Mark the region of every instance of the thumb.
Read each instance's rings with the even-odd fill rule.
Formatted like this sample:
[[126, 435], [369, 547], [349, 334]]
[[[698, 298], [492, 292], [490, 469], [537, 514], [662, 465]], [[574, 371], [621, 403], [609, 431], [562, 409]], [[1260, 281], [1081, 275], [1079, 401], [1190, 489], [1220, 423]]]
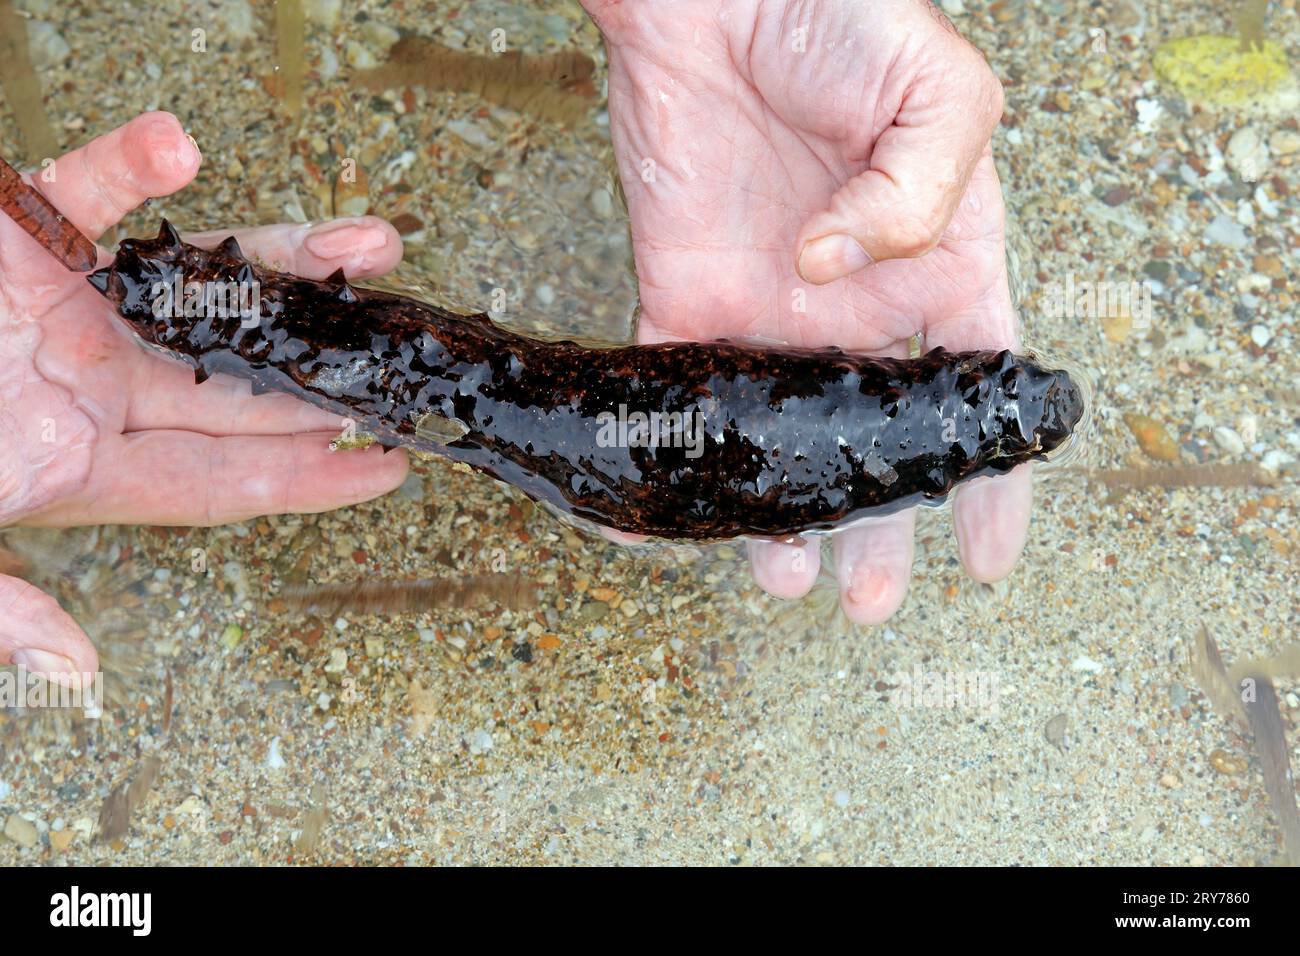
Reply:
[[1003, 111], [1002, 87], [977, 50], [956, 34], [940, 30], [941, 37], [923, 47], [924, 61], [904, 91], [898, 113], [871, 148], [867, 169], [842, 185], [830, 198], [828, 209], [813, 215], [802, 227], [796, 241], [798, 273], [809, 283], [823, 284], [856, 272], [875, 261], [921, 256], [939, 243], [967, 188], [972, 172], [985, 150]]
[[0, 575], [0, 665], [11, 663], [55, 682], [77, 686], [82, 674], [93, 674], [98, 668], [97, 653], [86, 635], [55, 599], [27, 582], [15, 577]]

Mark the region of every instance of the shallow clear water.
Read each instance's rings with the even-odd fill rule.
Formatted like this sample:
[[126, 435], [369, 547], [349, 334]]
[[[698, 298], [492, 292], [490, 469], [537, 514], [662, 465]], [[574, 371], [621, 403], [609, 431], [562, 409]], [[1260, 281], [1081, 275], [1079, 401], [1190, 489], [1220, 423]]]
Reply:
[[[118, 528], [0, 533], [97, 642], [112, 681], [102, 720], [0, 712], [0, 817], [34, 821], [35, 846], [0, 840], [0, 861], [257, 862], [672, 862], [1248, 864], [1283, 860], [1281, 837], [1246, 722], [1215, 709], [1191, 667], [1191, 643], [1204, 627], [1228, 663], [1274, 657], [1296, 641], [1299, 534], [1295, 478], [1300, 436], [1296, 359], [1300, 162], [1295, 120], [1192, 107], [1156, 78], [1151, 58], [1164, 39], [1232, 29], [1229, 16], [1208, 3], [1114, 4], [1107, 22], [1087, 3], [965, 2], [954, 20], [1006, 82], [1007, 115], [995, 138], [1026, 345], [1077, 367], [1093, 387], [1086, 443], [1041, 472], [1027, 550], [1010, 579], [989, 587], [961, 572], [947, 507], [921, 514], [913, 580], [902, 611], [883, 627], [855, 628], [842, 614], [829, 576], [800, 603], [770, 599], [752, 585], [741, 545], [618, 547], [564, 525], [499, 484], [424, 461], [397, 493], [328, 515], [266, 518], [213, 529]], [[269, 90], [275, 47], [271, 4], [201, 4], [81, 5], [15, 0], [32, 19], [47, 120], [61, 148], [79, 145], [149, 108], [174, 111], [202, 147], [206, 163], [192, 187], [128, 215], [114, 238], [154, 234], [159, 215], [192, 230], [325, 217], [352, 208], [403, 220], [408, 253], [391, 286], [493, 313], [524, 328], [611, 340], [630, 337], [635, 296], [626, 219], [613, 185], [600, 36], [572, 2], [393, 4], [308, 3], [303, 113], [293, 120]], [[361, 90], [354, 78], [403, 29], [471, 50], [496, 28], [530, 53], [575, 46], [596, 58], [596, 97], [577, 126], [534, 119], [464, 94]], [[538, 586], [537, 606], [504, 612], [461, 591], [453, 605], [323, 617], [289, 606], [286, 584], [467, 578], [509, 573]], [[91, 840], [105, 795], [150, 753], [162, 757], [157, 780], [118, 841]], [[1249, 124], [1268, 145], [1245, 181], [1231, 138]], [[1084, 282], [1147, 294], [1099, 317]], [[1294, 5], [1275, 10], [1272, 33], [1296, 62], [1300, 33]], [[1288, 750], [1296, 745], [1294, 675], [1277, 677]], [[0, 112], [0, 154], [25, 156], [12, 104]], [[1169, 436], [1177, 460], [1155, 461], [1136, 442], [1143, 426]], [[340, 190], [331, 164], [351, 157], [367, 172], [364, 190]], [[191, 29], [207, 29], [207, 53], [190, 52]], [[1267, 484], [1232, 486], [1254, 464]]]

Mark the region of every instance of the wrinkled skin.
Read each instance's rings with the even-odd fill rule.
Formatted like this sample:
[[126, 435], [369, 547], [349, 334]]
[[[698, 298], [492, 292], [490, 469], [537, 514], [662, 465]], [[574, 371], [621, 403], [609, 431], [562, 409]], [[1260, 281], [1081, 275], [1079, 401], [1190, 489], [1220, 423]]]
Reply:
[[[79, 275], [66, 270], [5, 216], [0, 215], [0, 523], [57, 526], [96, 523], [212, 525], [273, 513], [325, 511], [372, 498], [395, 488], [406, 477], [407, 461], [401, 452], [330, 453], [327, 444], [339, 431], [338, 419], [281, 395], [250, 396], [248, 384], [218, 377], [196, 389], [190, 369], [141, 348], [122, 327], [111, 306]], [[55, 181], [34, 184], [89, 237], [96, 238], [147, 197], [168, 195], [191, 182], [201, 158], [173, 116], [157, 113], [142, 116], [55, 162]], [[401, 241], [388, 223], [370, 218], [305, 226], [276, 226], [235, 232], [245, 249], [284, 269], [320, 279], [341, 266], [350, 275], [379, 275], [400, 261]], [[70, 684], [61, 674], [91, 672], [97, 667], [96, 650], [54, 599], [15, 577], [0, 575], [0, 664], [13, 662]], [[214, 245], [226, 232], [186, 237], [200, 245]]]
[[[629, 207], [642, 307], [638, 336], [644, 341], [742, 337], [905, 356], [909, 337], [920, 332], [928, 349], [1012, 348], [1019, 345], [1005, 271], [1003, 201], [988, 142], [1002, 109], [1001, 88], [982, 56], [925, 0], [734, 0], [712, 3], [665, 0], [583, 0], [608, 42], [611, 131]], [[908, 510], [836, 535], [834, 545], [843, 608], [859, 623], [883, 622], [901, 605], [911, 571], [915, 512]], [[953, 507], [962, 564], [975, 579], [992, 582], [1009, 574], [1024, 544], [1030, 509], [1030, 475], [1028, 465], [999, 478], [981, 479], [959, 490]], [[817, 577], [820, 561], [816, 542], [754, 542], [750, 553], [757, 581], [773, 594], [792, 598], [808, 592]]]

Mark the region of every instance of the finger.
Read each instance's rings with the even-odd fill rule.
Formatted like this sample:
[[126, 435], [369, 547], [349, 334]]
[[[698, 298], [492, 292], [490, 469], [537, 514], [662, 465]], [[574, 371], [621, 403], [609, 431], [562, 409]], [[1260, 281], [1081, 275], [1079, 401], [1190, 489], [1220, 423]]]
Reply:
[[77, 685], [81, 674], [93, 674], [98, 668], [97, 653], [84, 632], [54, 598], [21, 579], [0, 574], [0, 665], [11, 663], [60, 683]]
[[968, 42], [931, 24], [935, 32], [931, 45], [939, 52], [922, 56], [892, 124], [879, 136], [871, 148], [867, 169], [847, 182], [831, 196], [828, 208], [809, 217], [796, 239], [798, 273], [809, 283], [823, 284], [858, 271], [875, 261], [922, 256], [940, 242], [1003, 110], [1002, 87], [981, 56]]
[[899, 609], [905, 596], [911, 573], [914, 551], [915, 507], [891, 515], [870, 519], [835, 534], [833, 544], [842, 607], [849, 619], [862, 625], [875, 625], [887, 620]]
[[323, 279], [341, 267], [349, 278], [382, 275], [392, 270], [401, 260], [403, 245], [397, 230], [384, 219], [374, 216], [363, 216], [300, 224], [279, 224], [233, 230], [229, 229], [213, 230], [185, 235], [185, 242], [204, 248], [212, 248], [233, 234], [247, 257], [257, 259], [273, 270], [312, 279]]
[[1026, 543], [1032, 506], [1032, 465], [1024, 464], [1003, 475], [973, 479], [958, 489], [954, 505], [954, 524], [960, 559], [968, 574], [977, 581], [991, 583], [1006, 577], [1013, 569]]
[[757, 584], [774, 597], [792, 599], [803, 597], [813, 588], [820, 570], [820, 541], [815, 538], [802, 539], [797, 538], [792, 541], [753, 540], [748, 542], [748, 551], [754, 578]]
[[648, 535], [620, 531], [612, 528], [602, 526], [598, 528], [601, 535], [613, 543], [625, 546], [639, 545], [650, 539]]
[[[134, 432], [155, 429], [181, 429], [214, 436], [288, 434], [315, 430], [342, 429], [343, 421], [339, 414], [318, 409], [288, 395], [274, 394], [253, 396], [248, 382], [218, 374], [195, 389], [193, 371], [181, 362], [141, 351], [132, 376], [124, 430]], [[277, 264], [275, 268], [308, 278], [322, 278], [341, 268], [349, 277], [364, 278], [389, 272], [400, 260], [403, 248], [399, 234], [389, 223], [373, 216], [311, 224], [267, 226], [233, 232], [246, 256]], [[187, 237], [193, 245], [214, 246], [232, 234], [228, 229]], [[321, 250], [332, 251], [332, 257], [320, 254]]]
[[[980, 582], [991, 583], [1008, 575], [1014, 567], [1027, 539], [1032, 502], [1032, 466], [1027, 464], [1001, 475], [977, 479], [960, 486], [955, 493], [953, 508], [954, 526], [960, 559], [968, 574]], [[1018, 349], [1019, 341], [1016, 317], [1010, 298], [1004, 265], [997, 279], [987, 292], [967, 308], [930, 327], [926, 335], [926, 347], [942, 346], [952, 351], [975, 349]]]
[[52, 165], [52, 182], [45, 175], [35, 177], [34, 185], [73, 223], [90, 238], [95, 240], [148, 198], [169, 195], [190, 183], [201, 164], [202, 156], [175, 116], [164, 112], [150, 112], [137, 117], [122, 126], [65, 155]]
[[108, 524], [126, 523], [211, 526], [272, 514], [323, 512], [369, 500], [397, 488], [407, 476], [408, 463], [401, 450], [385, 454], [378, 445], [361, 452], [331, 452], [328, 447], [334, 433], [312, 433], [288, 436], [243, 436], [215, 438], [188, 432], [159, 430], [129, 434], [96, 461], [86, 491], [67, 503], [33, 517], [26, 523], [62, 526], [87, 523]]

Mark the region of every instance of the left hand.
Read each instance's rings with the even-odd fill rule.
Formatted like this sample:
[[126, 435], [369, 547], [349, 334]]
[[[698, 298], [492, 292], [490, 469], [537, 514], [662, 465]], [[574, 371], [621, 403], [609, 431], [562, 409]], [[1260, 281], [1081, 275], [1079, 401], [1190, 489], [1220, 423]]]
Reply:
[[[58, 526], [112, 523], [208, 526], [276, 513], [324, 511], [372, 499], [400, 485], [408, 470], [402, 451], [335, 454], [327, 446], [341, 429], [341, 419], [284, 395], [252, 396], [247, 382], [218, 375], [196, 388], [190, 367], [141, 347], [123, 328], [111, 305], [80, 274], [69, 272], [6, 216], [0, 213], [0, 523]], [[169, 195], [191, 182], [202, 159], [173, 115], [145, 114], [56, 161], [53, 183], [38, 177], [33, 183], [81, 231], [94, 240], [147, 198]], [[234, 231], [243, 249], [282, 270], [319, 279], [342, 267], [349, 276], [374, 276], [390, 270], [401, 258], [401, 240], [383, 219], [368, 218]], [[0, 574], [0, 665], [17, 662], [35, 673], [94, 673], [98, 660], [88, 638], [55, 599], [17, 578]], [[186, 239], [212, 247], [233, 230], [222, 230]]]

